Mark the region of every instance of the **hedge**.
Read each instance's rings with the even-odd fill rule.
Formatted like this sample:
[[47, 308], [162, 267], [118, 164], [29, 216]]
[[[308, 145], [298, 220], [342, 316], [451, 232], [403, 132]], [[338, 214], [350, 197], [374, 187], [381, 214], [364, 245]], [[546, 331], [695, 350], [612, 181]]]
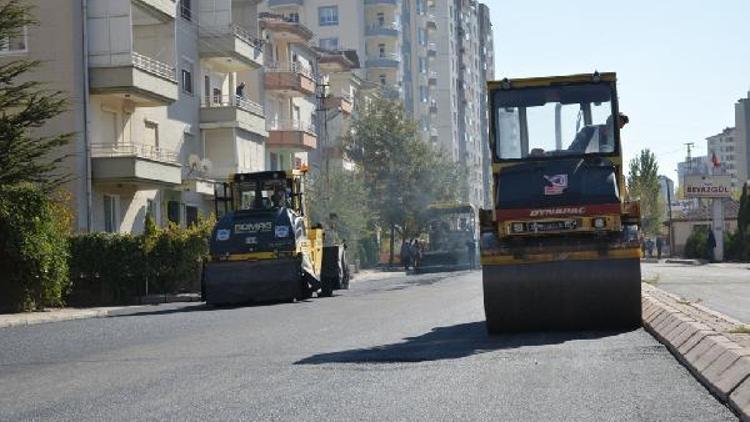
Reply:
[[69, 216], [63, 206], [52, 201], [47, 193], [32, 184], [20, 184], [18, 185], [0, 185], [0, 292], [0, 312], [11, 312], [26, 311], [51, 306], [61, 306], [70, 284], [68, 276], [68, 259], [69, 255], [67, 241], [70, 224]]
[[214, 220], [202, 220], [187, 228], [171, 225], [165, 228], [158, 228], [149, 218], [144, 235], [96, 233], [73, 237], [70, 242], [71, 259], [70, 268], [72, 288], [67, 302], [78, 306], [128, 304], [136, 302], [139, 297], [148, 294], [162, 294], [189, 291], [199, 291], [201, 263], [208, 255], [208, 239]]

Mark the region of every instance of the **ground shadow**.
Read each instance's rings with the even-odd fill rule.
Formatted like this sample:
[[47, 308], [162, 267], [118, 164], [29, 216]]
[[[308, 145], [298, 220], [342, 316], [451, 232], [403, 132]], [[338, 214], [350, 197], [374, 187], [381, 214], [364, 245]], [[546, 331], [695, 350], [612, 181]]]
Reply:
[[[222, 311], [247, 308], [271, 306], [291, 303], [288, 301], [268, 301], [264, 302], [251, 302], [228, 305], [215, 305], [207, 304], [202, 302], [198, 304], [188, 306], [184, 306], [168, 304], [143, 305], [148, 306], [158, 307], [162, 309], [142, 309], [133, 311], [125, 309], [111, 313], [108, 317], [113, 318], [142, 316], [165, 315], [192, 312], [217, 311]], [[297, 300], [295, 303], [302, 303], [311, 302], [311, 299]], [[160, 307], [173, 305], [166, 309]]]
[[601, 338], [621, 334], [626, 331], [541, 332], [488, 336], [486, 329], [486, 325], [484, 321], [434, 328], [429, 332], [419, 336], [407, 338], [402, 342], [362, 349], [355, 349], [314, 355], [296, 362], [299, 365], [307, 364], [312, 365], [332, 363], [399, 363], [433, 361], [461, 358], [485, 352], [531, 346], [558, 344], [573, 340]]

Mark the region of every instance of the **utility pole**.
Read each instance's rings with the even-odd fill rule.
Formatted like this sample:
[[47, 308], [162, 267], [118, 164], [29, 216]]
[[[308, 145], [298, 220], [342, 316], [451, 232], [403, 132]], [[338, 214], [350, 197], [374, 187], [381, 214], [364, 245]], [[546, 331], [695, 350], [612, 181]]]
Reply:
[[674, 233], [672, 213], [672, 209], [671, 205], [672, 199], [671, 190], [668, 178], [664, 178], [667, 192], [667, 206], [669, 222], [669, 247], [670, 257], [674, 257]]
[[694, 142], [689, 142], [684, 144], [687, 148], [686, 168], [683, 174], [683, 180], [681, 181], [683, 189], [684, 198], [686, 193], [686, 184], [687, 176], [690, 171], [692, 166], [691, 159], [691, 151], [694, 146]]

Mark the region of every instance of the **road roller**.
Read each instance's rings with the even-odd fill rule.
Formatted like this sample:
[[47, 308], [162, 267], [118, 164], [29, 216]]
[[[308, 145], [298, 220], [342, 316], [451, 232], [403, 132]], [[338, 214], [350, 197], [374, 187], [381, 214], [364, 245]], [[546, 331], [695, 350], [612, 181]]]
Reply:
[[630, 119], [619, 111], [615, 73], [595, 73], [577, 75], [500, 80], [488, 82], [490, 119], [489, 138], [492, 155], [492, 180], [494, 203], [492, 209], [480, 211], [480, 256], [482, 267], [484, 306], [488, 332], [492, 334], [531, 331], [616, 330], [638, 327], [641, 322], [641, 283], [639, 238], [640, 222], [639, 202], [627, 200], [623, 168], [621, 132]]

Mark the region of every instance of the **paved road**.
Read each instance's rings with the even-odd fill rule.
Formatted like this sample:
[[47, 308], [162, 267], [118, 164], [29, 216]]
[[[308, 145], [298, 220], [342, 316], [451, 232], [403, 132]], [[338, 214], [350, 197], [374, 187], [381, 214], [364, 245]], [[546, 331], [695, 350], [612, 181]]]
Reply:
[[712, 264], [700, 266], [677, 264], [651, 264], [643, 263], [642, 268], [642, 274], [645, 280], [653, 282], [657, 287], [691, 301], [700, 300], [701, 304], [741, 321], [745, 323], [750, 323], [750, 264]]
[[491, 421], [655, 421], [736, 421], [734, 415], [706, 391], [660, 344], [642, 330], [617, 333], [585, 332], [561, 334], [544, 333], [487, 338], [483, 323], [480, 274], [476, 272], [444, 275], [396, 276], [359, 282], [342, 296], [299, 303], [214, 310], [198, 305], [164, 305], [129, 315], [26, 327], [0, 329], [0, 420], [144, 420], [425, 421], [452, 420]]

